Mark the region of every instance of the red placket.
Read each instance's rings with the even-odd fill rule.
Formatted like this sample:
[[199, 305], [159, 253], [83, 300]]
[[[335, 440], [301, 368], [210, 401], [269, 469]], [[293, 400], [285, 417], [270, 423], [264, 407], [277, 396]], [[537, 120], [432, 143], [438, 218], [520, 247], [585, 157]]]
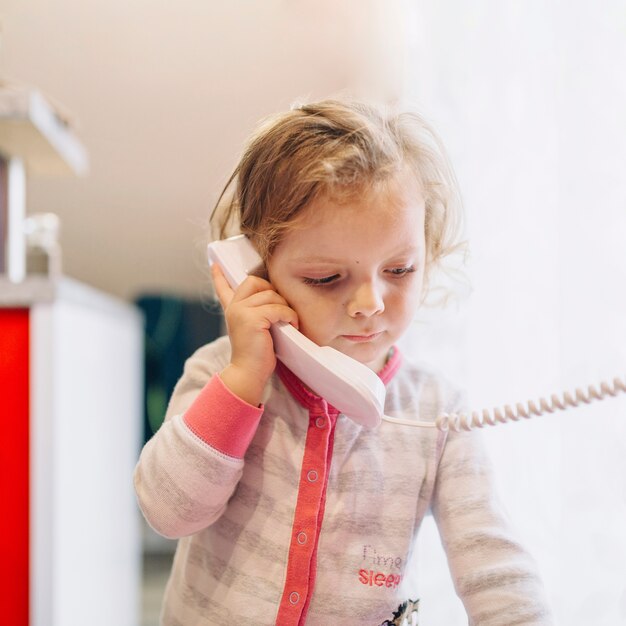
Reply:
[[[298, 401], [309, 410], [309, 421], [300, 476], [285, 582], [277, 617], [277, 625], [286, 626], [304, 624], [314, 588], [316, 574], [318, 541], [324, 514], [336, 422], [339, 412], [322, 398], [311, 393], [290, 370], [278, 362], [277, 373], [287, 388]], [[400, 353], [394, 348], [389, 360], [378, 374], [386, 384], [399, 368], [401, 361]]]
[[278, 372], [280, 377], [297, 399], [309, 409], [309, 421], [302, 464], [285, 581], [283, 593], [277, 616], [277, 623], [284, 625], [296, 625], [304, 623], [315, 581], [318, 539], [323, 519], [328, 479], [332, 454], [334, 430], [338, 412], [324, 400], [305, 390], [295, 376], [285, 368], [279, 365]]

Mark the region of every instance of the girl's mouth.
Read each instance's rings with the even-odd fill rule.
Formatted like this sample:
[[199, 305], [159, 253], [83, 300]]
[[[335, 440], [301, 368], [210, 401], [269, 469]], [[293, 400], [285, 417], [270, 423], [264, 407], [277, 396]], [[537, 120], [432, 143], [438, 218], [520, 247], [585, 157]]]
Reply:
[[374, 334], [364, 335], [342, 335], [343, 338], [349, 341], [356, 343], [369, 342], [374, 340], [382, 334], [382, 332], [372, 333]]

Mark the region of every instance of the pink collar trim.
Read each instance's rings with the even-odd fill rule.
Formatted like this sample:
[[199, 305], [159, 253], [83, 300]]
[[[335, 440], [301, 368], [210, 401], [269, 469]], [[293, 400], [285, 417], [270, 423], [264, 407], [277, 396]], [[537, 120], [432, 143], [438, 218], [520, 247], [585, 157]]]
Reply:
[[378, 372], [378, 376], [382, 379], [383, 383], [387, 385], [395, 375], [399, 369], [402, 363], [402, 356], [396, 345], [391, 348], [391, 353], [382, 369]]
[[[304, 406], [310, 409], [316, 407], [327, 404], [325, 400], [308, 389], [296, 375], [279, 361], [277, 361], [276, 371], [281, 380], [293, 396]], [[386, 386], [395, 375], [399, 369], [402, 362], [402, 356], [396, 345], [391, 348], [391, 354], [382, 369], [377, 374]], [[338, 413], [338, 411], [333, 407], [333, 412]]]

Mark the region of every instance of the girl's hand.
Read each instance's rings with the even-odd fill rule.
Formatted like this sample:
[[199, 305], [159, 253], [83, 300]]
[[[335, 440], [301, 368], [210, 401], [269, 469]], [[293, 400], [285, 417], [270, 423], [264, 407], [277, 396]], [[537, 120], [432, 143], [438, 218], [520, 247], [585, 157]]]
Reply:
[[282, 321], [298, 326], [297, 314], [266, 280], [253, 276], [247, 277], [235, 291], [231, 288], [218, 265], [213, 263], [211, 270], [217, 296], [223, 309], [232, 350], [231, 362], [220, 374], [223, 383], [235, 394], [250, 404], [256, 406], [260, 403], [264, 387], [276, 364], [272, 339], [269, 331], [271, 324]]

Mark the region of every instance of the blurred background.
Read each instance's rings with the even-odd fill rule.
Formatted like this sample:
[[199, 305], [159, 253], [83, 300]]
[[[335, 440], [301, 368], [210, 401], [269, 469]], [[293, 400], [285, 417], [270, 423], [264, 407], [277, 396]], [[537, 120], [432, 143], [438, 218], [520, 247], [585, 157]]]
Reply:
[[[236, 2], [154, 1], [1, 0], [0, 81], [37, 88], [66, 119], [89, 155], [89, 169], [83, 176], [49, 177], [27, 173], [26, 214], [50, 212], [59, 216], [63, 274], [107, 298], [106, 311], [118, 306], [140, 332], [145, 350], [134, 362], [141, 400], [130, 395], [128, 414], [138, 425], [130, 434], [129, 473], [142, 441], [158, 426], [158, 416], [189, 352], [221, 331], [219, 316], [207, 306], [209, 287], [205, 256], [208, 216], [257, 120], [295, 103], [345, 93], [416, 107], [434, 124], [448, 148], [461, 185], [471, 254], [463, 269], [470, 283], [447, 283], [459, 295], [447, 309], [425, 309], [403, 343], [406, 353], [435, 367], [467, 389], [471, 408], [510, 405], [626, 374], [626, 54], [626, 9], [620, 0], [585, 2], [486, 0], [472, 4], [429, 0], [241, 0]], [[626, 394], [622, 396], [564, 413], [486, 431], [502, 497], [514, 523], [539, 562], [561, 624], [612, 626], [626, 622]], [[143, 549], [143, 588], [131, 564], [125, 597], [127, 624], [154, 624], [173, 545], [152, 535], [132, 509], [137, 530], [124, 549], [136, 554]], [[467, 623], [453, 591], [434, 526], [428, 521], [420, 540], [418, 569], [423, 591], [423, 625], [452, 626]], [[131, 475], [122, 474], [118, 483], [131, 501]], [[48, 573], [54, 571], [55, 555], [47, 554]], [[140, 386], [141, 370], [149, 376]]]

